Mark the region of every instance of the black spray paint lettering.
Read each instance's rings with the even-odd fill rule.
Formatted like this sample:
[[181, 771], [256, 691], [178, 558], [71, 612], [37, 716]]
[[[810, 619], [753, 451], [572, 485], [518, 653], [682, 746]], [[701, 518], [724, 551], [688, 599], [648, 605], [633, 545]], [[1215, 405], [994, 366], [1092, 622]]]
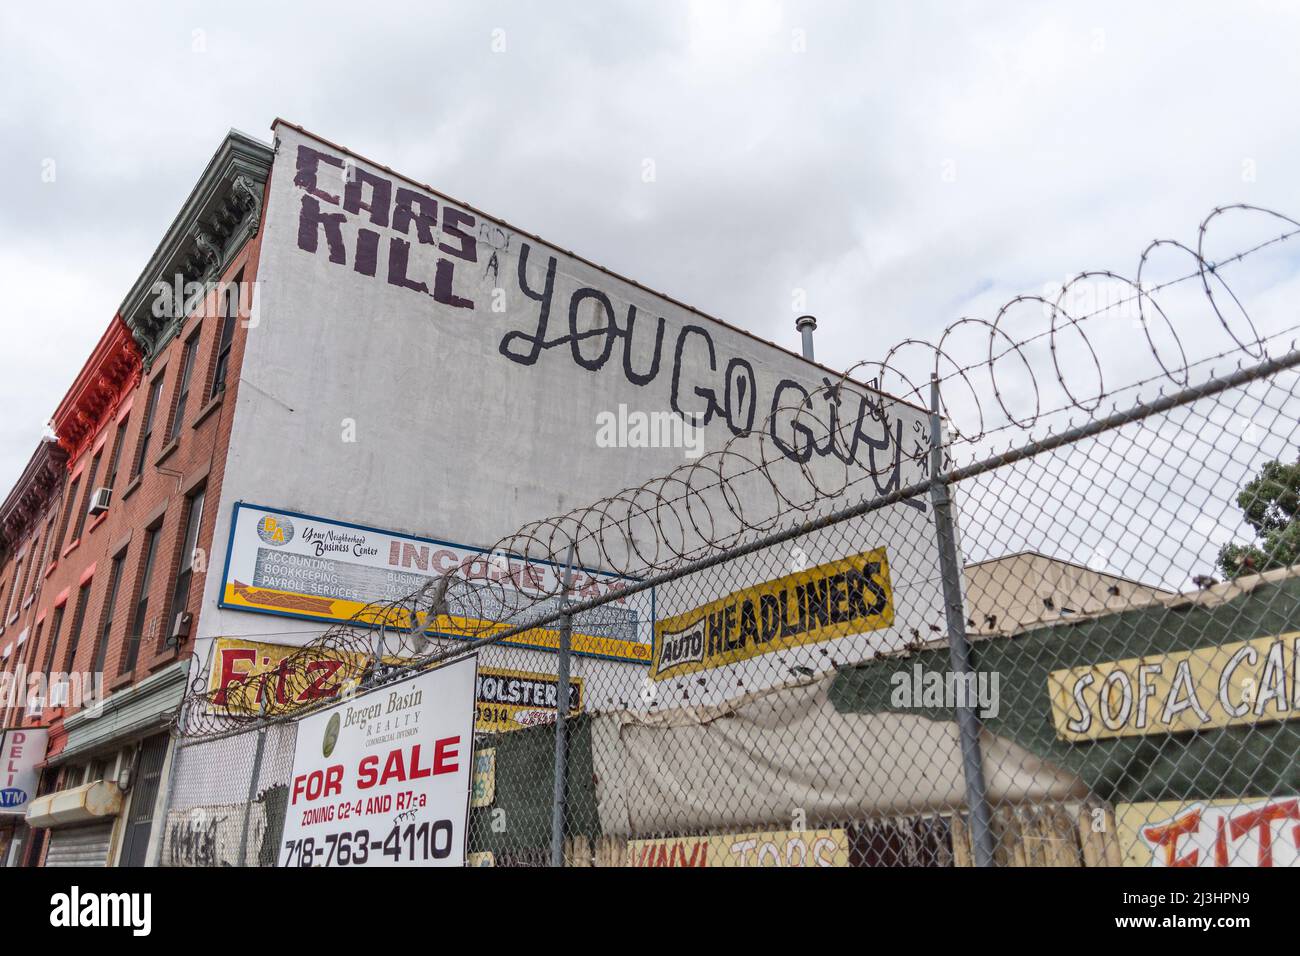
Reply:
[[[591, 372], [603, 370], [621, 341], [621, 366], [626, 380], [640, 387], [655, 381], [661, 372], [666, 322], [661, 316], [655, 320], [653, 348], [637, 348], [637, 342], [647, 346], [645, 333], [637, 340], [638, 313], [635, 305], [628, 303], [624, 324], [620, 325], [612, 302], [605, 292], [591, 287], [581, 287], [569, 299], [567, 332], [548, 339], [547, 334], [551, 321], [557, 259], [549, 256], [542, 289], [534, 289], [526, 276], [531, 245], [523, 243], [519, 253], [518, 280], [522, 293], [539, 304], [537, 326], [533, 332], [511, 331], [501, 340], [499, 351], [514, 362], [527, 366], [535, 365], [543, 351], [567, 345], [574, 363]], [[691, 390], [698, 402], [683, 397], [683, 365], [689, 347], [706, 357], [711, 372], [719, 369], [716, 349], [707, 329], [689, 324], [681, 329], [675, 342], [670, 400], [671, 410], [701, 428], [710, 424], [715, 416], [720, 416], [736, 436], [750, 433], [756, 414], [755, 372], [748, 361], [736, 356], [727, 362], [721, 396], [716, 388], [696, 383]], [[584, 330], [579, 323], [582, 306], [590, 301], [601, 323]], [[648, 350], [650, 357], [647, 369], [634, 368], [633, 356]], [[596, 348], [584, 348], [584, 343], [594, 343]]]
[[207, 867], [232, 865], [230, 861], [221, 860], [218, 855], [218, 830], [224, 819], [213, 818], [205, 822], [175, 821], [170, 825], [168, 835], [169, 861], [172, 866], [190, 866]]
[[[343, 159], [302, 145], [298, 147], [294, 184], [303, 190], [297, 236], [298, 248], [313, 255], [318, 253], [320, 238], [324, 236], [328, 261], [338, 265], [347, 265], [347, 253], [342, 226], [351, 216], [400, 235], [388, 235], [386, 280], [389, 284], [431, 296], [437, 302], [455, 308], [474, 309], [475, 302], [454, 292], [455, 259], [477, 264], [478, 258], [474, 216], [444, 204], [439, 224], [437, 200], [404, 187], [395, 188], [389, 179], [345, 163]], [[353, 260], [353, 271], [369, 277], [376, 277], [382, 233], [367, 226], [357, 226]], [[412, 228], [416, 245], [436, 247], [439, 253], [431, 282], [411, 275]], [[343, 185], [343, 196], [330, 193], [319, 183], [322, 165], [338, 168]]]
[[[535, 366], [544, 351], [567, 345], [574, 364], [594, 373], [604, 368], [621, 342], [621, 367], [626, 381], [641, 388], [656, 380], [661, 372], [666, 324], [664, 317], [656, 318], [652, 348], [645, 333], [636, 341], [638, 317], [636, 306], [629, 303], [621, 326], [612, 300], [602, 290], [583, 286], [569, 297], [567, 331], [549, 338], [558, 259], [549, 255], [540, 290], [530, 283], [527, 271], [531, 245], [521, 244], [517, 272], [520, 291], [539, 305], [535, 328], [531, 332], [518, 330], [507, 333], [498, 345], [500, 353], [517, 364]], [[878, 493], [886, 494], [902, 486], [904, 424], [896, 416], [892, 424], [881, 402], [856, 392], [857, 407], [848, 418], [843, 417], [844, 389], [824, 379], [825, 387], [811, 394], [795, 380], [784, 379], [772, 393], [768, 426], [770, 438], [785, 457], [802, 465], [815, 458], [835, 457], [846, 464], [860, 463], [863, 450]], [[674, 345], [670, 378], [670, 408], [701, 428], [719, 416], [736, 436], [752, 432], [759, 405], [755, 370], [748, 361], [735, 355], [722, 362], [708, 329], [688, 323], [678, 331]], [[723, 367], [721, 380], [709, 384], [689, 381], [688, 356], [695, 356], [715, 375]], [[824, 440], [799, 418], [813, 413], [819, 403], [825, 406], [825, 415], [815, 417], [825, 430]], [[600, 320], [590, 328], [580, 329], [579, 312], [588, 301]], [[909, 460], [923, 460], [927, 447], [915, 442]], [[633, 367], [633, 355], [649, 353], [650, 359], [641, 370]], [[924, 511], [922, 500], [907, 499], [904, 503]], [[847, 435], [842, 422], [854, 423]]]

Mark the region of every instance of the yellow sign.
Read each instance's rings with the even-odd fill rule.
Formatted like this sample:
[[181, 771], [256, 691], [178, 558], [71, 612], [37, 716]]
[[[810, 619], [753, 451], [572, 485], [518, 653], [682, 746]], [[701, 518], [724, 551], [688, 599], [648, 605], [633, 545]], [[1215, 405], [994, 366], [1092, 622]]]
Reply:
[[[283, 713], [322, 699], [329, 699], [354, 688], [362, 675], [365, 662], [361, 656], [232, 638], [217, 638], [214, 642], [209, 675], [209, 698], [214, 706], [232, 713], [256, 714], [260, 712], [270, 715]], [[291, 664], [288, 658], [298, 655]]]
[[[325, 621], [380, 623], [378, 615], [389, 615], [385, 623], [405, 628], [421, 625], [432, 633], [453, 638], [483, 638], [509, 628], [512, 622], [486, 619], [472, 593], [484, 585], [502, 588], [508, 596], [501, 612], [509, 617], [510, 608], [554, 600], [564, 569], [550, 563], [340, 522], [316, 516], [272, 510], [240, 502], [236, 503], [219, 605], [249, 611]], [[570, 584], [575, 599], [612, 598], [597, 614], [580, 613], [573, 618], [572, 652], [646, 664], [651, 654], [652, 630], [649, 618], [619, 593], [628, 585], [625, 577], [574, 567]], [[445, 575], [457, 585], [447, 591], [447, 613], [410, 620], [409, 611], [393, 610], [390, 603]], [[505, 643], [544, 649], [559, 649], [559, 629], [542, 628], [506, 638]]]
[[[246, 609], [288, 613], [301, 617], [312, 617], [330, 621], [368, 620], [379, 624], [377, 618], [368, 618], [364, 615], [375, 608], [361, 601], [315, 597], [291, 592], [231, 583], [226, 586], [223, 606]], [[587, 633], [575, 629], [571, 635], [571, 650], [577, 654], [641, 662], [650, 656], [650, 648], [640, 643]], [[484, 639], [514, 625], [509, 622], [498, 622], [451, 615], [440, 615], [426, 622], [425, 629], [431, 633], [456, 638]], [[526, 647], [558, 651], [560, 640], [559, 629], [535, 628], [504, 639], [502, 643]], [[410, 627], [409, 615], [399, 612], [383, 623], [406, 629]]]
[[1118, 737], [1187, 732], [1227, 726], [1270, 722], [1289, 719], [1300, 702], [1296, 692], [1297, 643], [1300, 631], [1284, 635], [1056, 671], [1049, 674], [1048, 689], [1057, 734], [1064, 740], [1085, 741]]
[[[554, 722], [557, 709], [558, 679], [555, 675], [526, 671], [480, 667], [476, 685], [476, 730], [491, 732], [509, 731]], [[569, 714], [579, 713], [583, 707], [584, 679], [579, 677], [570, 677]]]
[[639, 867], [846, 867], [849, 863], [849, 846], [846, 831], [839, 829], [824, 830], [752, 833], [640, 840], [631, 840], [628, 845], [628, 866]]
[[895, 613], [886, 549], [879, 548], [797, 572], [729, 595], [698, 608], [656, 623], [651, 675], [656, 681], [737, 662], [786, 649], [821, 642], [890, 626]]
[[[231, 713], [280, 715], [318, 700], [332, 698], [355, 688], [364, 671], [365, 660], [359, 655], [231, 638], [217, 638], [214, 642], [209, 679], [209, 696], [214, 706]], [[558, 677], [539, 672], [483, 667], [479, 668], [476, 686], [476, 731], [504, 732], [555, 721]], [[570, 677], [570, 714], [581, 712], [584, 699], [584, 678]], [[401, 664], [398, 658], [387, 658], [387, 664]]]
[[495, 748], [489, 748], [476, 751], [473, 758], [470, 807], [475, 808], [490, 806], [495, 796]]
[[1125, 804], [1116, 806], [1116, 826], [1126, 866], [1151, 867], [1300, 867], [1300, 799], [1291, 795], [1269, 799], [1249, 797], [1203, 801], [1173, 801]]

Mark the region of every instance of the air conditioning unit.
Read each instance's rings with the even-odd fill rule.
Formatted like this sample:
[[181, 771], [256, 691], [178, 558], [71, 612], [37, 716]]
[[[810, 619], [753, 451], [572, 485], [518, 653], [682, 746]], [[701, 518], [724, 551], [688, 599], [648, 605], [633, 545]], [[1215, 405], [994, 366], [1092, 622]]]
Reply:
[[111, 501], [112, 493], [111, 488], [107, 487], [100, 487], [95, 489], [91, 497], [88, 509], [89, 515], [98, 515], [108, 510]]
[[192, 620], [192, 614], [187, 611], [182, 611], [175, 614], [172, 629], [168, 639], [168, 643], [174, 646], [178, 646], [184, 638], [189, 637]]

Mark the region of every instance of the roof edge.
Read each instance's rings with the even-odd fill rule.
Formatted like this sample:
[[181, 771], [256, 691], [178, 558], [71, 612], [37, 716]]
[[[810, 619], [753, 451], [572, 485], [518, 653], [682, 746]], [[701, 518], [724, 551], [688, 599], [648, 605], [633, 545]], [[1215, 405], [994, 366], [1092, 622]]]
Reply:
[[510, 229], [524, 237], [552, 248], [612, 278], [666, 301], [725, 329], [777, 350], [802, 363], [860, 387], [877, 395], [929, 414], [929, 409], [883, 391], [877, 387], [850, 377], [847, 372], [835, 370], [816, 361], [808, 359], [798, 352], [703, 311], [698, 308], [597, 263], [575, 251], [564, 248], [536, 234], [520, 228], [504, 219], [422, 182], [277, 115], [271, 125], [273, 133], [281, 126], [287, 127], [322, 144], [360, 160], [394, 177]]

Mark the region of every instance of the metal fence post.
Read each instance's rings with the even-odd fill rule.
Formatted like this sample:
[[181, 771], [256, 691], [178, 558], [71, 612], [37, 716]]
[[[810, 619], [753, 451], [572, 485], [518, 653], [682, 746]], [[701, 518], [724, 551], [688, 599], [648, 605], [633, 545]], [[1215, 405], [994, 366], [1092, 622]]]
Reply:
[[252, 806], [257, 794], [257, 785], [259, 780], [264, 757], [266, 734], [266, 709], [265, 696], [267, 688], [265, 679], [261, 688], [260, 717], [252, 773], [250, 779], [241, 835], [239, 860], [241, 866], [248, 866], [249, 827], [252, 813]]
[[161, 831], [147, 865], [151, 867], [158, 867], [162, 865], [164, 844], [168, 836], [168, 822], [174, 799], [174, 792], [179, 764], [182, 756], [183, 727], [186, 728], [185, 717], [186, 699], [183, 698], [178, 708], [177, 726], [182, 732], [175, 733], [172, 740], [170, 756], [167, 767], [166, 786], [161, 809], [157, 822], [161, 825]]
[[570, 543], [566, 560], [560, 602], [565, 611], [560, 619], [559, 647], [557, 661], [557, 709], [555, 727], [555, 746], [553, 812], [551, 844], [551, 867], [564, 867], [564, 835], [566, 811], [567, 755], [567, 722], [572, 616], [567, 612], [569, 590], [571, 585], [574, 554], [574, 544]]
[[[930, 492], [934, 515], [950, 654], [950, 670], [961, 678], [955, 685], [971, 690], [976, 686], [971, 662], [970, 647], [965, 628], [965, 615], [960, 580], [960, 568], [948, 485], [940, 477], [943, 471], [942, 430], [938, 376], [931, 374], [931, 477]], [[994, 866], [994, 842], [979, 738], [981, 723], [970, 699], [970, 693], [964, 692], [962, 700], [957, 701], [956, 712], [962, 758], [974, 860], [977, 867]]]

